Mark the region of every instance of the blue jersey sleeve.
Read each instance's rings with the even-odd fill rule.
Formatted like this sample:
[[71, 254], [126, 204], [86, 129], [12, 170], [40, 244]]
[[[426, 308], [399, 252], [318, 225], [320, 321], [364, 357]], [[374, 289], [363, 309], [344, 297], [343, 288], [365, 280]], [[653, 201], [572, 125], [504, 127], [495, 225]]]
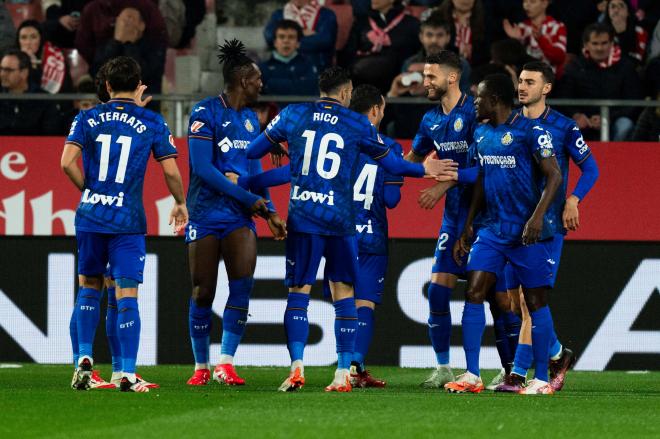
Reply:
[[174, 139], [165, 121], [161, 119], [155, 123], [160, 124], [160, 129], [154, 138], [154, 141], [152, 145], [152, 152], [154, 157], [158, 162], [170, 158], [176, 158], [178, 154], [174, 141]]
[[291, 106], [288, 106], [281, 111], [268, 125], [263, 134], [273, 143], [278, 143], [283, 142], [288, 140], [288, 130], [287, 130], [290, 125], [288, 122], [289, 115]]
[[360, 137], [358, 145], [361, 152], [376, 160], [379, 160], [388, 155], [390, 148], [385, 144], [374, 126], [370, 124], [371, 125], [366, 126], [364, 131]]
[[[271, 199], [270, 194], [268, 187], [264, 187], [262, 188], [253, 190], [252, 192], [258, 195], [262, 198], [269, 201], [266, 204], [269, 211], [272, 212], [276, 212], [274, 204]], [[254, 176], [259, 175], [263, 173], [263, 170], [260, 159], [254, 159], [249, 161], [249, 175]]]
[[[399, 185], [399, 186], [403, 185], [404, 179], [402, 176], [390, 173], [385, 170], [384, 173], [384, 184], [387, 185]], [[400, 144], [392, 140], [389, 145], [390, 147], [391, 153], [396, 155], [402, 159], [403, 159], [403, 150]]]
[[577, 125], [575, 124], [567, 131], [565, 141], [567, 151], [573, 161], [578, 165], [585, 161], [591, 154], [591, 150], [585, 141], [581, 132]]
[[199, 102], [192, 110], [190, 116], [188, 133], [188, 137], [209, 140], [213, 141], [214, 136], [212, 126], [213, 128], [213, 116], [208, 108], [204, 106], [204, 102]]
[[536, 160], [538, 162], [544, 159], [556, 156], [552, 141], [552, 135], [545, 129], [539, 125], [533, 125], [528, 133], [528, 138], [526, 144], [530, 152]]
[[429, 117], [428, 112], [423, 118], [420, 125], [419, 129], [413, 140], [412, 145], [412, 149], [415, 154], [423, 157], [427, 155], [434, 150], [434, 146], [433, 139], [429, 136], [428, 131], [428, 122], [430, 115]]
[[70, 130], [65, 143], [69, 143], [74, 144], [83, 149], [85, 144], [85, 138], [83, 116], [83, 110], [74, 118]]

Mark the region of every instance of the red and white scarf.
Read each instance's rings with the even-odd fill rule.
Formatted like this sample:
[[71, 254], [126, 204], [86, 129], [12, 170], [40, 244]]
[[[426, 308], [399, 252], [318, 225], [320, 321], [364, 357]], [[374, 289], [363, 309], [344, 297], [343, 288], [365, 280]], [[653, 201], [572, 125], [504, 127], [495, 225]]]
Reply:
[[391, 46], [391, 40], [388, 33], [402, 21], [407, 13], [408, 11], [404, 10], [399, 14], [384, 28], [380, 28], [374, 19], [369, 17], [369, 22], [371, 29], [366, 35], [368, 39], [372, 44], [371, 53], [376, 53], [381, 51], [383, 47]]
[[42, 65], [43, 72], [41, 79], [41, 88], [49, 93], [54, 94], [58, 93], [63, 85], [66, 69], [65, 57], [61, 49], [47, 41], [46, 41], [43, 48]]
[[[621, 60], [621, 48], [617, 45], [613, 45], [609, 55], [607, 59], [603, 61], [597, 62], [597, 65], [601, 68], [607, 68], [613, 66]], [[583, 56], [587, 59], [592, 59], [587, 49], [583, 47], [582, 52]]]
[[311, 0], [308, 4], [300, 8], [299, 8], [291, 1], [287, 2], [283, 10], [283, 15], [284, 19], [292, 20], [297, 22], [301, 26], [303, 30], [314, 30], [317, 23], [321, 7], [321, 6], [317, 0]]

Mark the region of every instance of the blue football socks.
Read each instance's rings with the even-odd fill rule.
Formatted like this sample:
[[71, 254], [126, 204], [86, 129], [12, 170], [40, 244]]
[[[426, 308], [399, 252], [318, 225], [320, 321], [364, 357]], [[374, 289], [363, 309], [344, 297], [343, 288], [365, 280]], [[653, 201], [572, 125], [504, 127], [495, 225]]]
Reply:
[[506, 333], [507, 338], [509, 343], [509, 351], [513, 354], [515, 353], [518, 345], [520, 331], [521, 325], [521, 318], [513, 312], [509, 311], [503, 314], [504, 322]]
[[210, 336], [212, 320], [212, 307], [203, 307], [196, 304], [195, 300], [191, 297], [189, 304], [189, 331], [194, 358], [196, 364], [209, 364], [209, 359]]
[[474, 304], [466, 302], [464, 307], [462, 319], [463, 339], [463, 345], [466, 357], [467, 366], [467, 370], [476, 376], [480, 376], [479, 361], [479, 357], [482, 338], [486, 323], [484, 307], [484, 304]]
[[535, 311], [530, 313], [532, 320], [532, 345], [534, 357], [535, 369], [535, 379], [548, 382], [548, 373], [550, 340], [554, 331], [552, 317], [548, 306], [545, 306]]
[[517, 347], [515, 354], [514, 365], [512, 369], [512, 373], [516, 374], [523, 377], [526, 377], [528, 369], [531, 367], [533, 360], [534, 356], [532, 346], [528, 344], [524, 344], [520, 343]]
[[357, 362], [362, 370], [365, 368], [364, 361], [373, 337], [374, 310], [368, 307], [365, 306], [357, 308], [357, 333], [355, 343], [355, 347], [352, 359], [353, 362]]
[[493, 316], [496, 347], [500, 358], [502, 366], [508, 374], [509, 373], [513, 362], [513, 356], [510, 350], [509, 340], [507, 334], [505, 323], [504, 313], [497, 309], [497, 304], [491, 304], [491, 312]]
[[559, 358], [562, 351], [562, 346], [558, 339], [556, 333], [553, 328], [552, 334], [551, 335], [549, 347], [550, 347], [549, 354], [549, 356], [551, 360]]
[[73, 362], [74, 366], [78, 366], [79, 352], [79, 345], [77, 331], [77, 316], [76, 311], [78, 308], [78, 304], [76, 300], [73, 308], [69, 326], [70, 334], [70, 338], [72, 346]]
[[78, 353], [80, 357], [85, 356], [93, 357], [93, 344], [97, 327], [100, 319], [100, 300], [102, 296], [102, 292], [98, 290], [90, 288], [81, 288], [78, 294], [76, 314], [78, 343], [79, 347]]
[[135, 374], [136, 362], [140, 337], [141, 322], [138, 307], [137, 297], [123, 297], [117, 301], [118, 309], [117, 328], [117, 332], [120, 343], [122, 356], [122, 372], [126, 374]]
[[349, 369], [355, 345], [355, 341], [357, 330], [357, 312], [354, 298], [350, 297], [334, 302], [335, 314], [335, 328], [336, 348], [338, 356], [338, 369]]
[[246, 277], [241, 279], [229, 280], [229, 295], [223, 315], [223, 329], [221, 351], [222, 355], [234, 356], [244, 333], [247, 321], [248, 315], [249, 300], [254, 282], [253, 277]]
[[115, 287], [108, 287], [107, 292], [106, 332], [112, 361], [112, 372], [122, 372], [122, 363], [121, 346], [117, 332], [117, 325], [118, 313], [117, 302], [115, 292]]
[[291, 292], [288, 295], [286, 310], [284, 316], [284, 324], [287, 341], [287, 346], [292, 363], [298, 360], [302, 361], [309, 333], [309, 325], [307, 313], [310, 298], [309, 294]]
[[435, 283], [430, 283], [428, 289], [428, 296], [430, 313], [428, 321], [429, 331], [429, 336], [434, 350], [436, 354], [437, 364], [448, 365], [450, 360], [450, 353], [449, 355], [451, 330], [452, 325], [451, 321], [450, 304], [452, 289]]

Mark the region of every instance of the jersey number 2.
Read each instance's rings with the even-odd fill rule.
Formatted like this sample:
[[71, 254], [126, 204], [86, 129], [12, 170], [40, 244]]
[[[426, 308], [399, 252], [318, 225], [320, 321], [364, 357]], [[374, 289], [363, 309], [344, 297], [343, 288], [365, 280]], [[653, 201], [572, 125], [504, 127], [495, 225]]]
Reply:
[[[127, 165], [132, 142], [132, 138], [127, 136], [119, 136], [116, 142], [121, 145], [121, 149], [119, 161], [115, 178], [115, 183], [122, 183], [124, 182]], [[100, 165], [98, 181], [106, 181], [108, 172], [110, 155], [110, 151], [112, 140], [112, 136], [108, 134], [99, 134], [96, 139], [96, 141], [101, 143], [101, 150]]]

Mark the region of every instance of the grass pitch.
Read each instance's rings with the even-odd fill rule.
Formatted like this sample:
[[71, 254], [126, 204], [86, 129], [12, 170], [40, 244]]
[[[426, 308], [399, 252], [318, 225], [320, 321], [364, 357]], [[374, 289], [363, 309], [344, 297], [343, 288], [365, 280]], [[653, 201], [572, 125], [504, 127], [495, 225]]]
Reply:
[[[487, 392], [477, 395], [457, 395], [422, 389], [417, 386], [429, 374], [427, 370], [374, 367], [372, 373], [389, 381], [386, 389], [358, 389], [349, 394], [326, 394], [322, 388], [332, 380], [333, 368], [306, 368], [307, 385], [301, 392], [284, 394], [274, 391], [288, 373], [284, 368], [237, 368], [248, 384], [241, 388], [221, 386], [214, 382], [204, 387], [191, 388], [184, 384], [191, 372], [191, 366], [141, 367], [140, 372], [148, 381], [158, 382], [162, 387], [145, 394], [128, 394], [110, 390], [74, 391], [69, 388], [72, 370], [69, 366], [23, 365], [22, 369], [0, 368], [0, 438], [47, 437], [132, 437], [143, 438], [224, 437], [264, 438], [275, 437], [330, 437], [334, 438], [397, 437], [487, 437], [491, 435], [513, 437], [618, 437], [660, 437], [660, 373], [632, 374], [616, 372], [590, 373], [570, 372], [565, 390], [552, 396], [527, 397]], [[98, 366], [105, 378], [109, 378], [109, 365]], [[489, 380], [496, 372], [487, 370], [482, 377]]]

